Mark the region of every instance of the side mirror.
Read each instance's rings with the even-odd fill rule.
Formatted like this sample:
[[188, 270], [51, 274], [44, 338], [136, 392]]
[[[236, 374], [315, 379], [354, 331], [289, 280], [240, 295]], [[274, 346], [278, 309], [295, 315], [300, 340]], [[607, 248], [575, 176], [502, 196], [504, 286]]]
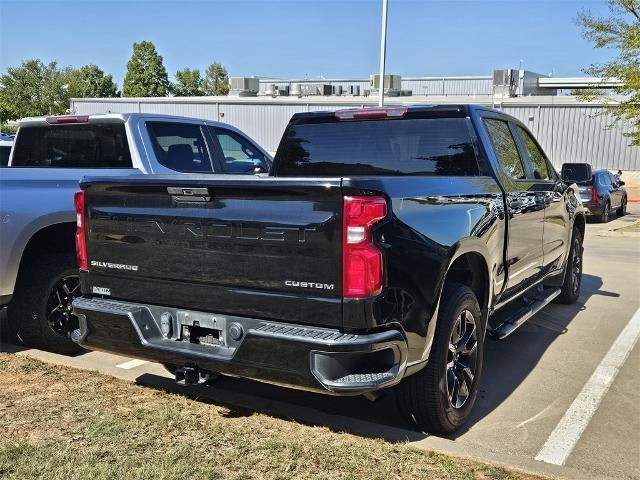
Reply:
[[625, 184], [625, 182], [621, 180], [619, 180], [618, 185], [620, 186], [624, 186]]
[[561, 173], [561, 177], [564, 182], [569, 184], [574, 183], [585, 182], [589, 182], [592, 178], [592, 172], [591, 165], [587, 163], [566, 163], [562, 165]]

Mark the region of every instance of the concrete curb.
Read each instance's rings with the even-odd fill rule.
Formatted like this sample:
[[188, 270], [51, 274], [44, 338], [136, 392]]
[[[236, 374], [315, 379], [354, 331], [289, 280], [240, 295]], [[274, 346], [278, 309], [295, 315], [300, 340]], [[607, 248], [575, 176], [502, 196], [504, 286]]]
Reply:
[[609, 237], [621, 237], [640, 238], [640, 232], [628, 232], [618, 231], [628, 227], [633, 226], [640, 224], [640, 220], [636, 220], [628, 225], [620, 226], [616, 226], [613, 228], [598, 231], [597, 234], [598, 236]]

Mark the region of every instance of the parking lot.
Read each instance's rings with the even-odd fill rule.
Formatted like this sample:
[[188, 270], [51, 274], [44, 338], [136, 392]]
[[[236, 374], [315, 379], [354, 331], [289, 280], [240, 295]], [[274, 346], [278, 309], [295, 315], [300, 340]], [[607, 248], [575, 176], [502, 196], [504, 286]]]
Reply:
[[503, 342], [489, 342], [485, 355], [484, 374], [478, 401], [471, 419], [463, 430], [448, 438], [433, 437], [409, 429], [396, 413], [391, 393], [372, 403], [363, 398], [339, 398], [307, 393], [228, 377], [218, 379], [214, 387], [178, 387], [160, 365], [98, 352], [87, 352], [71, 358], [3, 343], [2, 350], [53, 362], [101, 372], [141, 383], [191, 395], [230, 407], [245, 415], [257, 410], [298, 422], [328, 426], [333, 430], [383, 438], [389, 441], [408, 441], [420, 447], [562, 478], [640, 478], [640, 351], [636, 343], [640, 318], [640, 237], [620, 235], [613, 230], [640, 220], [640, 207], [630, 204], [630, 214], [622, 219], [615, 218], [607, 225], [588, 223], [585, 241], [585, 264], [581, 297], [575, 306], [552, 305], [544, 309]]

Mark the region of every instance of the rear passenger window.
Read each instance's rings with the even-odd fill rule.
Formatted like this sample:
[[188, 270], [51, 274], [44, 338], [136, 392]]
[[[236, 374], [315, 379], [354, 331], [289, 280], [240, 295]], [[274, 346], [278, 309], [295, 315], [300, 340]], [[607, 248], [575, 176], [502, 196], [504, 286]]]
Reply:
[[484, 122], [488, 131], [501, 167], [506, 174], [515, 179], [524, 179], [526, 175], [515, 141], [508, 126], [507, 122], [495, 119], [485, 119]]
[[76, 124], [74, 125], [30, 126], [21, 127], [14, 147], [13, 166], [26, 167], [76, 168], [132, 168], [132, 162], [127, 141], [124, 124]]
[[196, 124], [164, 122], [146, 122], [147, 127], [156, 158], [160, 164], [172, 170], [180, 172], [209, 172], [213, 170], [208, 151], [200, 125]]
[[223, 167], [227, 173], [253, 173], [255, 169], [259, 167], [266, 172], [268, 169], [263, 155], [254, 145], [232, 131], [218, 128], [213, 128], [211, 133], [216, 136], [218, 140], [223, 153], [224, 161]]
[[518, 126], [518, 131], [522, 140], [529, 157], [532, 162], [534, 170], [534, 177], [537, 179], [549, 180], [549, 175], [545, 156], [541, 149], [540, 149], [531, 135], [525, 130], [522, 127]]

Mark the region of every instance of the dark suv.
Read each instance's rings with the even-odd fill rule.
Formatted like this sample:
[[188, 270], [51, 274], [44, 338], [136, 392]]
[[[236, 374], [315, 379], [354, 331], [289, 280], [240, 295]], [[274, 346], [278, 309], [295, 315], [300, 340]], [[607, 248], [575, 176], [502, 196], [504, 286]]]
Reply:
[[623, 187], [625, 183], [616, 175], [606, 170], [597, 170], [593, 172], [591, 181], [579, 183], [579, 194], [588, 216], [597, 219], [598, 222], [605, 223], [608, 221], [611, 210], [616, 210], [617, 216], [623, 216], [626, 214], [627, 202], [627, 195], [626, 191]]

